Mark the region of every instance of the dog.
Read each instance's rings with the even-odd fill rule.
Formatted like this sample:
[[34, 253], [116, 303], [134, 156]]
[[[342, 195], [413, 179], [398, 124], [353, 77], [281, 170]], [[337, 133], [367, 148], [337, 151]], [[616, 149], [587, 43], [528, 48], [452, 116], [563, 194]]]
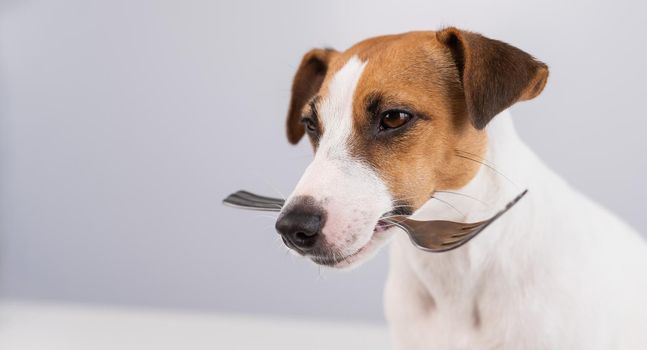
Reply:
[[[647, 245], [632, 228], [572, 188], [540, 161], [516, 134], [508, 108], [515, 103], [537, 97], [545, 87], [549, 73], [548, 66], [509, 44], [452, 27], [433, 32], [412, 32], [366, 39], [342, 53], [331, 49], [313, 49], [304, 55], [294, 78], [287, 119], [287, 139], [294, 145], [306, 134], [316, 154], [280, 213], [275, 226], [287, 246], [315, 263], [336, 268], [358, 266], [391, 241], [389, 273], [384, 294], [386, 315], [395, 349], [637, 349], [647, 350]], [[403, 233], [384, 223], [390, 215], [409, 215], [424, 219], [445, 218], [470, 222], [488, 218], [525, 188], [529, 195], [474, 239], [458, 249], [438, 254], [417, 250]]]

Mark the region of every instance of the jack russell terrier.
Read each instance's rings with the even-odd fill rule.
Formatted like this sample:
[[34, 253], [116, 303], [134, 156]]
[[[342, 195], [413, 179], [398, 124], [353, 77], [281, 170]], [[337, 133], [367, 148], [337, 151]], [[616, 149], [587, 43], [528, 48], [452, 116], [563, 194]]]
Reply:
[[[295, 145], [306, 133], [316, 154], [280, 214], [275, 226], [287, 246], [318, 264], [340, 268], [359, 265], [392, 240], [389, 275], [385, 292], [385, 310], [396, 349], [569, 349], [647, 349], [647, 246], [637, 233], [608, 211], [574, 190], [542, 162], [517, 136], [507, 109], [516, 102], [534, 98], [545, 88], [549, 68], [528, 54], [505, 43], [454, 27], [435, 32], [416, 32], [372, 38], [359, 43], [344, 52], [317, 48], [305, 54], [294, 78], [287, 122], [288, 140]], [[456, 250], [437, 254], [414, 249], [405, 234], [383, 224], [388, 215], [410, 215], [425, 219], [449, 218], [469, 222], [489, 217], [526, 187], [529, 194], [476, 238]]]

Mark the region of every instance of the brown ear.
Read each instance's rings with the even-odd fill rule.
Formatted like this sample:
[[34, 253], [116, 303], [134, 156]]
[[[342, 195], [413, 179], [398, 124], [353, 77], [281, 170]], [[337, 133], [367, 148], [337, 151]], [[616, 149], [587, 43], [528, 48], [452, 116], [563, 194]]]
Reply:
[[305, 54], [295, 75], [292, 86], [292, 93], [287, 118], [287, 136], [290, 143], [295, 144], [301, 139], [305, 131], [303, 124], [301, 122], [301, 112], [307, 102], [319, 91], [328, 69], [328, 65], [332, 57], [336, 55], [337, 51], [330, 49], [314, 49]]
[[451, 27], [436, 33], [436, 38], [449, 49], [458, 70], [463, 87], [467, 110], [473, 125], [478, 129], [483, 129], [493, 117], [518, 101], [529, 100], [540, 94], [546, 83], [548, 75], [548, 67], [525, 52], [503, 42], [487, 38], [476, 33], [461, 30]]

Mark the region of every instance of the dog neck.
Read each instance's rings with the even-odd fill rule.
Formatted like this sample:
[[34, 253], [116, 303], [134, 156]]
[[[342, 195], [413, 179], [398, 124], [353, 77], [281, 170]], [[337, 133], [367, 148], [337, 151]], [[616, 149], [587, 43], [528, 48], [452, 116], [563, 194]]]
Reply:
[[[441, 253], [428, 253], [414, 248], [403, 235], [397, 235], [392, 250], [392, 268], [405, 268], [410, 270], [406, 274], [418, 284], [422, 292], [436, 303], [451, 299], [458, 300], [479, 292], [485, 282], [488, 271], [508, 264], [500, 264], [496, 263], [512, 251], [518, 254], [533, 240], [523, 236], [530, 233], [523, 229], [537, 213], [538, 208], [535, 204], [543, 195], [544, 191], [539, 187], [552, 174], [518, 137], [508, 112], [504, 111], [491, 122], [487, 129], [488, 137], [488, 148], [486, 156], [482, 159], [475, 155], [466, 155], [475, 160], [483, 163], [475, 177], [463, 188], [447, 193], [439, 192], [412, 216], [413, 218], [426, 219], [443, 219], [465, 222], [474, 222], [489, 218], [504, 207], [508, 202], [525, 189], [529, 189], [528, 195], [478, 236], [464, 246], [452, 251]], [[516, 271], [496, 271], [512, 278], [522, 272]]]

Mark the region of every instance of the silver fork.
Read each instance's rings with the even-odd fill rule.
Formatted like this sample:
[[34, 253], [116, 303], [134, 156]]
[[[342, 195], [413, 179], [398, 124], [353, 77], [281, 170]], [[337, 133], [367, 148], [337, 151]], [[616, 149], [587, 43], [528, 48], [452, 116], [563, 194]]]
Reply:
[[[393, 216], [383, 220], [389, 226], [398, 227], [407, 233], [413, 245], [420, 249], [430, 252], [442, 252], [452, 250], [464, 245], [510, 209], [523, 197], [527, 194], [528, 190], [526, 189], [512, 200], [501, 210], [487, 220], [471, 223], [465, 223], [442, 220], [433, 220], [423, 221], [411, 219], [406, 216]], [[234, 207], [255, 210], [279, 212], [285, 203], [283, 199], [262, 196], [241, 190], [230, 195], [223, 200], [224, 204]]]

